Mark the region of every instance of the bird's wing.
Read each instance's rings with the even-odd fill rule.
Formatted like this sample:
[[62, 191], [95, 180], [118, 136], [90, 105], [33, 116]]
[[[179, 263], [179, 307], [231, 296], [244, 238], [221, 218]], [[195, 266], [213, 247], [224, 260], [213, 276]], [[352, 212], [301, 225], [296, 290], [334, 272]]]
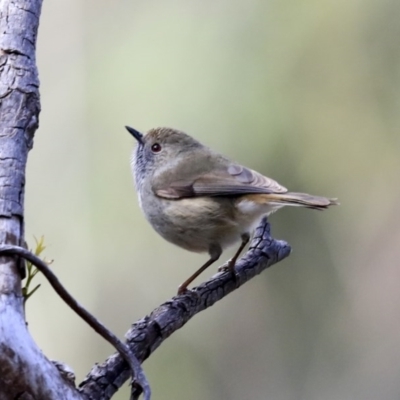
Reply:
[[222, 168], [203, 174], [194, 174], [194, 176], [187, 177], [183, 180], [173, 181], [166, 185], [162, 183], [153, 188], [156, 195], [163, 198], [174, 199], [203, 196], [235, 196], [247, 194], [255, 194], [286, 193], [287, 189], [268, 177], [266, 177], [255, 171], [236, 164], [232, 164], [227, 167]]

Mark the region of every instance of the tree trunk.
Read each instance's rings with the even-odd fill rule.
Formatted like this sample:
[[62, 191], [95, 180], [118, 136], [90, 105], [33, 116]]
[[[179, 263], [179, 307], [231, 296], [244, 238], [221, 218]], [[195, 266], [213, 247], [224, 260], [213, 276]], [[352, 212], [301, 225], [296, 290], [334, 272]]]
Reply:
[[[39, 83], [35, 59], [35, 49], [42, 0], [0, 0], [0, 184], [0, 243], [19, 245], [24, 244], [24, 199], [25, 171], [28, 151], [32, 147], [33, 137], [38, 125], [38, 118], [40, 110]], [[0, 400], [23, 399], [65, 399], [78, 399], [82, 397], [73, 389], [68, 387], [53, 364], [47, 360], [30, 336], [25, 321], [21, 290], [20, 261], [15, 257], [2, 256], [0, 260]]]

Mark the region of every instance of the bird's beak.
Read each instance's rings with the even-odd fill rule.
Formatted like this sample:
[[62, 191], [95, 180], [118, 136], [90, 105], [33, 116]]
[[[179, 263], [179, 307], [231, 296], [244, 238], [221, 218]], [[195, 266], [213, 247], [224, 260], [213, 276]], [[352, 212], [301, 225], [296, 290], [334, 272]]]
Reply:
[[143, 134], [131, 127], [127, 126], [125, 126], [125, 127], [130, 134], [140, 143], [138, 144], [144, 145], [143, 136]]

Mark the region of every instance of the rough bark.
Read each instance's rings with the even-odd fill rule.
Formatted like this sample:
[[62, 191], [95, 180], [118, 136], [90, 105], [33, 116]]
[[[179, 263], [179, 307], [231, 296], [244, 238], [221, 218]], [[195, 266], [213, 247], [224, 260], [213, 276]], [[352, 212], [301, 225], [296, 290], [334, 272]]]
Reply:
[[[290, 254], [291, 248], [286, 242], [275, 240], [270, 236], [270, 226], [265, 218], [256, 230], [248, 252], [236, 263], [236, 276], [229, 271], [221, 272], [186, 294], [175, 297], [158, 307], [149, 315], [133, 324], [131, 328], [125, 335], [129, 346], [140, 362], [148, 358], [170, 335], [189, 321], [193, 316], [211, 306], [267, 268], [280, 261]], [[92, 400], [108, 400], [129, 377], [129, 370], [125, 362], [119, 354], [114, 354], [101, 364], [96, 365], [80, 385], [80, 390]]]
[[[32, 146], [33, 137], [38, 124], [38, 117], [40, 109], [38, 76], [35, 59], [35, 48], [42, 0], [0, 0], [0, 244], [23, 245], [24, 223], [23, 209], [24, 205], [25, 170], [28, 151]], [[60, 389], [67, 386], [56, 369], [45, 357], [32, 339], [26, 327], [21, 292], [21, 282], [17, 259], [12, 257], [0, 257], [0, 400], [18, 399], [62, 399], [67, 397], [60, 396]], [[81, 398], [75, 391], [69, 390], [70, 396], [67, 387], [68, 399]]]

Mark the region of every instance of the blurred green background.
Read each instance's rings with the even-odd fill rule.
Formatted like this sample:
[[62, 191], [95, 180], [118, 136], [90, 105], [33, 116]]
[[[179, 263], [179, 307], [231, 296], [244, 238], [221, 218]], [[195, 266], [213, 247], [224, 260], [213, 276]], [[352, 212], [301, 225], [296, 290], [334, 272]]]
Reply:
[[[186, 131], [204, 143], [234, 159], [273, 178], [293, 190], [340, 198], [341, 206], [322, 213], [299, 209], [286, 209], [271, 217], [273, 236], [289, 241], [293, 249], [292, 255], [193, 320], [164, 343], [144, 365], [156, 399], [364, 400], [369, 399], [392, 400], [400, 397], [400, 217], [398, 213], [400, 160], [400, 2], [396, 0], [312, 1], [262, 0], [232, 1], [94, 1], [63, 0], [44, 2], [38, 41], [38, 62], [41, 84], [42, 108], [39, 128], [27, 167], [26, 226], [28, 243], [33, 247], [33, 236], [45, 235], [47, 258], [54, 259], [53, 269], [75, 297], [121, 337], [133, 322], [176, 293], [177, 286], [205, 261], [208, 256], [191, 254], [167, 243], [152, 230], [140, 212], [129, 168], [133, 140], [123, 127], [128, 124], [142, 131], [158, 126], [170, 126]], [[93, 364], [104, 360], [113, 350], [62, 303], [46, 282], [27, 304], [27, 317], [32, 335], [49, 358], [66, 361], [75, 371], [80, 382]], [[127, 386], [114, 399], [128, 399]], [[215, 274], [215, 265], [196, 282]], [[224, 253], [221, 263], [230, 257], [233, 251]]]

